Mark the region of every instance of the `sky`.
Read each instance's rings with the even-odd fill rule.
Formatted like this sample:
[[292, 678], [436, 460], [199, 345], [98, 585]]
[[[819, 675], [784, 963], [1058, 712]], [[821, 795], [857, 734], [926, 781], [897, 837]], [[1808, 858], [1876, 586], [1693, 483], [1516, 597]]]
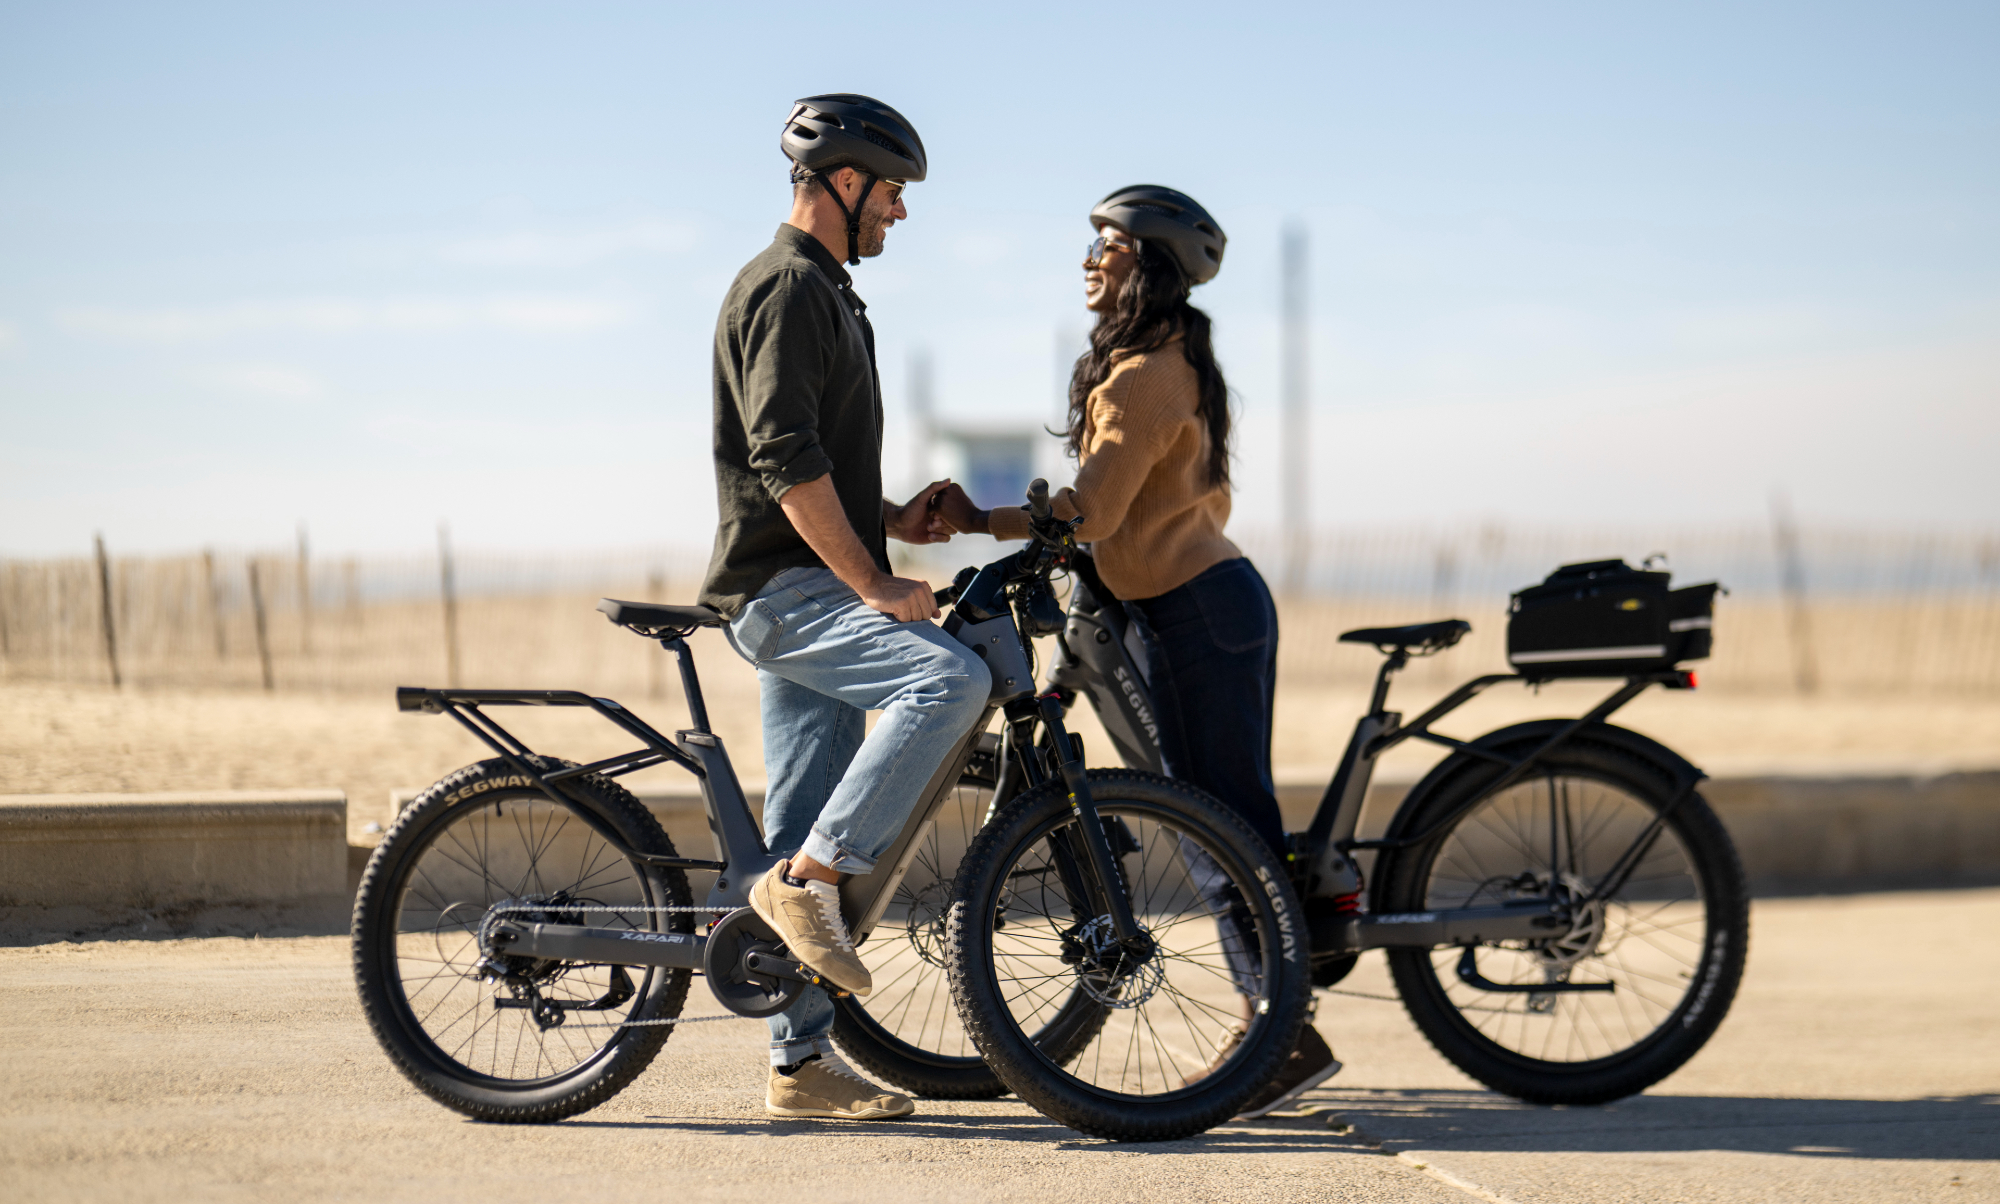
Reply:
[[885, 253], [855, 271], [880, 339], [890, 486], [910, 486], [907, 364], [928, 353], [944, 417], [985, 426], [1052, 422], [1062, 362], [1086, 330], [1079, 267], [1092, 203], [1124, 183], [1168, 183], [1202, 200], [1231, 238], [1221, 275], [1199, 290], [1237, 406], [1237, 526], [1278, 519], [1278, 250], [1285, 222], [1303, 223], [1309, 237], [1311, 517], [1319, 525], [1759, 522], [1777, 492], [1807, 521], [1891, 528], [2000, 527], [2000, 71], [2000, 8], [1977, 4], [1007, 5], [841, 10], [649, 3], [42, 4], [0, 0], [0, 557], [81, 554], [95, 532], [124, 552], [289, 545], [301, 523], [325, 552], [421, 550], [445, 521], [462, 547], [531, 550], [708, 544], [715, 512], [707, 449], [711, 329], [729, 278], [768, 241], [789, 203], [777, 131], [795, 96], [857, 90], [892, 102], [920, 129], [932, 161]]

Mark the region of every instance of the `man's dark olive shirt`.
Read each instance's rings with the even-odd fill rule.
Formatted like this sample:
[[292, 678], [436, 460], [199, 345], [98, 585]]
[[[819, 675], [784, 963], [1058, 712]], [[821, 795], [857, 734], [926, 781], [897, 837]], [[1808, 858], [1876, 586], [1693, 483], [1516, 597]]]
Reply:
[[829, 474], [844, 513], [881, 571], [889, 571], [882, 511], [881, 450], [883, 410], [871, 327], [845, 267], [810, 233], [782, 224], [773, 243], [738, 272], [719, 314], [714, 343], [714, 457], [719, 525], [700, 601], [733, 619], [776, 573], [790, 567], [825, 567], [785, 515], [778, 502], [792, 487]]

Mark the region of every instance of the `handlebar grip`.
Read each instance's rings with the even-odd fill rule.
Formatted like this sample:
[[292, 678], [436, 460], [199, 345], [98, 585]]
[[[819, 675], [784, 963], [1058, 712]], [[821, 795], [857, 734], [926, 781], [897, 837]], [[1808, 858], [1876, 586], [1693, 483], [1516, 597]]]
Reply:
[[1046, 479], [1036, 478], [1031, 482], [1026, 494], [1031, 514], [1035, 519], [1047, 519], [1050, 515], [1049, 488]]
[[950, 606], [956, 602], [960, 592], [956, 585], [934, 590], [934, 603], [941, 608]]

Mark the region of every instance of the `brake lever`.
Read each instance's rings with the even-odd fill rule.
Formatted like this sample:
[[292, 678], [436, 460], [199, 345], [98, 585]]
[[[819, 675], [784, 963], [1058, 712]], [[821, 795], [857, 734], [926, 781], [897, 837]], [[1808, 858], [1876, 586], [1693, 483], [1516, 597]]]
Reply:
[[1048, 546], [1062, 548], [1074, 546], [1073, 534], [1085, 521], [1085, 516], [1079, 515], [1071, 520], [1063, 520], [1052, 515], [1043, 519], [1031, 521], [1031, 527], [1038, 541]]

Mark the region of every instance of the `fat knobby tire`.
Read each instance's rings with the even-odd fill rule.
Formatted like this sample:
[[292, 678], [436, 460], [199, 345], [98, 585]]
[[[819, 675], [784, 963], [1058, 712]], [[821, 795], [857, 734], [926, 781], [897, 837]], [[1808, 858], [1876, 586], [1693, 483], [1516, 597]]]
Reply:
[[[1677, 1070], [1710, 1039], [1730, 1008], [1746, 963], [1749, 934], [1748, 892], [1740, 859], [1723, 825], [1699, 793], [1692, 793], [1675, 807], [1667, 822], [1687, 852], [1702, 890], [1708, 920], [1695, 985], [1656, 1031], [1626, 1049], [1591, 1062], [1565, 1063], [1528, 1058], [1486, 1039], [1463, 1016], [1440, 987], [1429, 949], [1388, 949], [1391, 972], [1408, 1013], [1434, 1047], [1461, 1070], [1494, 1090], [1535, 1104], [1593, 1105], [1639, 1093]], [[1558, 774], [1572, 774], [1614, 784], [1658, 813], [1677, 793], [1670, 770], [1611, 742], [1579, 737], [1547, 756], [1546, 770]], [[1384, 858], [1378, 911], [1423, 911], [1431, 862], [1452, 833], [1448, 829], [1427, 842]], [[1491, 763], [1460, 755], [1465, 764], [1440, 776], [1438, 787], [1407, 816], [1398, 816], [1395, 831], [1421, 832], [1439, 821], [1498, 774]], [[1525, 756], [1542, 743], [1539, 737], [1493, 749], [1509, 758]]]
[[[436, 783], [403, 810], [369, 860], [357, 894], [351, 927], [353, 962], [360, 1002], [374, 1033], [398, 1070], [418, 1089], [441, 1104], [482, 1122], [545, 1123], [580, 1114], [610, 1099], [648, 1067], [668, 1039], [672, 1025], [626, 1028], [595, 1056], [548, 1083], [524, 1089], [475, 1073], [446, 1057], [412, 1019], [396, 970], [397, 902], [411, 869], [439, 830], [458, 815], [496, 800], [517, 797], [545, 803], [547, 798], [506, 761], [496, 758], [465, 766]], [[675, 848], [652, 814], [622, 786], [597, 774], [567, 779], [565, 786], [635, 851], [673, 856]], [[690, 980], [686, 971], [654, 971], [650, 992], [633, 1007], [633, 1019], [681, 1015]], [[691, 906], [686, 876], [681, 870], [634, 866], [662, 906]], [[530, 754], [525, 760], [540, 773], [573, 766], [573, 762]], [[663, 928], [692, 932], [692, 917], [683, 913], [661, 916]]]
[[[960, 1058], [925, 1050], [888, 1034], [865, 1013], [865, 1001], [851, 995], [837, 999], [833, 1034], [847, 1058], [877, 1076], [923, 1098], [959, 1100], [998, 1099], [1011, 1090], [982, 1058]], [[1079, 991], [1072, 994], [1064, 1009], [1037, 1038], [1037, 1042], [1057, 1063], [1067, 1063], [1093, 1040], [1108, 1018], [1108, 1011]]]
[[964, 1026], [998, 1077], [1022, 1100], [1058, 1122], [1090, 1136], [1128, 1142], [1176, 1140], [1202, 1132], [1233, 1117], [1245, 1101], [1271, 1080], [1294, 1046], [1310, 1006], [1309, 955], [1303, 914], [1281, 863], [1243, 820], [1216, 800], [1186, 784], [1141, 770], [1089, 770], [1090, 791], [1100, 813], [1109, 815], [1132, 803], [1131, 816], [1160, 818], [1213, 840], [1223, 855], [1264, 886], [1255, 903], [1279, 936], [1279, 952], [1269, 992], [1268, 1022], [1240, 1051], [1233, 1066], [1193, 1087], [1157, 1096], [1126, 1095], [1098, 1089], [1068, 1074], [1018, 1028], [993, 972], [991, 924], [973, 921], [992, 916], [1010, 866], [1035, 836], [1070, 816], [1067, 791], [1054, 779], [1014, 799], [982, 829], [964, 857], [950, 914], [945, 948], [951, 988]]

